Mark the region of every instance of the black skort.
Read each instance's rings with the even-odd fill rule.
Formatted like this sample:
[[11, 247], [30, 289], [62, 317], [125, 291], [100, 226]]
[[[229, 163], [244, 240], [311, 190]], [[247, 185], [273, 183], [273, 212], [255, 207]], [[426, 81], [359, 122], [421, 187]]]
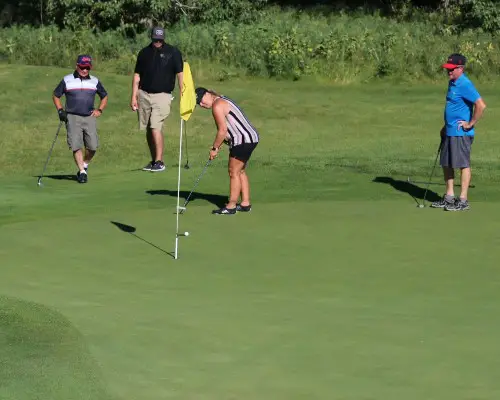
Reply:
[[235, 158], [245, 163], [249, 160], [252, 153], [255, 149], [258, 143], [244, 143], [244, 144], [233, 146], [230, 150], [229, 156], [233, 158]]
[[471, 147], [474, 140], [474, 136], [446, 136], [443, 140], [440, 157], [440, 162], [441, 166], [445, 167], [461, 169], [470, 167], [470, 161]]

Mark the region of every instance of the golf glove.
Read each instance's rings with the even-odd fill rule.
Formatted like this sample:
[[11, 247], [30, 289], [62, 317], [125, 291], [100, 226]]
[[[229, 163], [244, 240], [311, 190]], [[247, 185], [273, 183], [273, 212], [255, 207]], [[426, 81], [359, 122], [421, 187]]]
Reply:
[[67, 122], [67, 115], [66, 111], [62, 110], [64, 109], [59, 109], [58, 112], [59, 117], [60, 121], [65, 122]]

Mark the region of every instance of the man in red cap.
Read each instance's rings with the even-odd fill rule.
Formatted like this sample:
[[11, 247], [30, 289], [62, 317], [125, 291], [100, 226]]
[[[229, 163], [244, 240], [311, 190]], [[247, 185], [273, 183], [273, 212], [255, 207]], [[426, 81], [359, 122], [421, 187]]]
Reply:
[[[76, 68], [74, 72], [65, 76], [53, 92], [53, 101], [58, 111], [60, 121], [65, 122], [67, 130], [67, 144], [73, 152], [74, 159], [78, 168], [77, 179], [78, 183], [87, 183], [88, 179], [87, 174], [88, 165], [96, 152], [98, 145], [96, 118], [100, 117], [107, 104], [108, 96], [106, 91], [98, 78], [89, 74], [92, 67], [92, 58], [88, 55], [79, 55], [77, 59]], [[97, 109], [94, 104], [96, 93], [100, 98], [100, 103]], [[66, 98], [66, 103], [64, 108], [60, 99], [64, 94]], [[82, 153], [85, 147], [85, 154]]]
[[[463, 55], [455, 53], [449, 56], [447, 61], [442, 67], [448, 71], [449, 80], [444, 117], [445, 123], [441, 131], [441, 144], [440, 163], [443, 169], [446, 186], [446, 193], [441, 200], [432, 203], [431, 207], [443, 209], [447, 211], [464, 211], [470, 208], [468, 200], [468, 190], [471, 179], [470, 155], [475, 133], [474, 127], [483, 114], [486, 105], [471, 81], [464, 73], [466, 59]], [[461, 192], [459, 198], [455, 198], [454, 185], [455, 169], [461, 169]]]

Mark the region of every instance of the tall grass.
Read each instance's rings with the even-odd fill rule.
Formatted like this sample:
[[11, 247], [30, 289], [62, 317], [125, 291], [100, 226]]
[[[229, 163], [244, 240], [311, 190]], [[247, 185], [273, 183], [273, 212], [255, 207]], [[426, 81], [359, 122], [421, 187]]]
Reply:
[[[210, 73], [222, 80], [235, 75], [268, 76], [296, 79], [309, 75], [318, 76], [341, 82], [367, 81], [380, 78], [389, 78], [403, 80], [431, 80], [442, 77], [440, 66], [446, 56], [453, 52], [462, 52], [470, 59], [469, 72], [476, 77], [490, 77], [500, 72], [500, 41], [497, 37], [471, 30], [458, 35], [444, 28], [429, 15], [428, 19], [419, 18], [412, 22], [403, 22], [389, 19], [376, 15], [323, 15], [273, 10], [267, 12], [259, 21], [251, 25], [236, 25], [228, 23], [213, 25], [177, 25], [168, 30], [168, 42], [177, 45], [187, 59], [197, 62], [201, 67], [208, 61]], [[0, 56], [9, 62], [36, 65], [73, 66], [76, 53], [91, 53], [100, 69], [128, 75], [133, 69], [138, 50], [149, 42], [146, 33], [131, 40], [114, 31], [96, 33], [89, 31], [60, 31], [51, 26], [37, 29], [25, 26], [0, 30]]]

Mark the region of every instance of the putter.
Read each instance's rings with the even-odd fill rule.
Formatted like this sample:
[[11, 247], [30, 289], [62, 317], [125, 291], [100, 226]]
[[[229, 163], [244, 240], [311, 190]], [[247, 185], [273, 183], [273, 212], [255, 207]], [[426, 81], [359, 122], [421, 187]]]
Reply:
[[43, 186], [42, 181], [42, 179], [44, 175], [52, 152], [55, 144], [57, 140], [59, 133], [63, 123], [63, 121], [60, 121], [55, 137], [53, 141], [50, 149], [48, 155], [47, 159], [44, 166], [41, 174], [38, 179], [37, 184], [39, 187]]
[[441, 138], [437, 152], [433, 167], [429, 178], [427, 184], [423, 199], [423, 201], [420, 205], [420, 202], [417, 207], [420, 208], [424, 208], [427, 194], [436, 167], [438, 158], [442, 147], [443, 141], [443, 139]]
[[[415, 184], [426, 184], [429, 182], [421, 181], [415, 181], [408, 177], [407, 180], [408, 183]], [[444, 183], [436, 182], [431, 182], [431, 184], [436, 185], [444, 186], [445, 185]], [[469, 188], [475, 188], [475, 185], [470, 183]], [[458, 184], [455, 184], [456, 187], [460, 187], [462, 185]]]
[[192, 190], [186, 199], [183, 206], [179, 206], [178, 211], [181, 214], [183, 214], [186, 209], [186, 207], [194, 191], [198, 185], [202, 177], [206, 171], [212, 160], [208, 160], [203, 169], [201, 173], [198, 177], [196, 181]]
[[185, 165], [184, 166], [185, 169], [190, 169], [189, 162], [188, 148], [187, 133], [187, 124], [185, 124], [185, 136], [184, 134], [185, 140], [185, 146], [186, 158], [187, 160]]

